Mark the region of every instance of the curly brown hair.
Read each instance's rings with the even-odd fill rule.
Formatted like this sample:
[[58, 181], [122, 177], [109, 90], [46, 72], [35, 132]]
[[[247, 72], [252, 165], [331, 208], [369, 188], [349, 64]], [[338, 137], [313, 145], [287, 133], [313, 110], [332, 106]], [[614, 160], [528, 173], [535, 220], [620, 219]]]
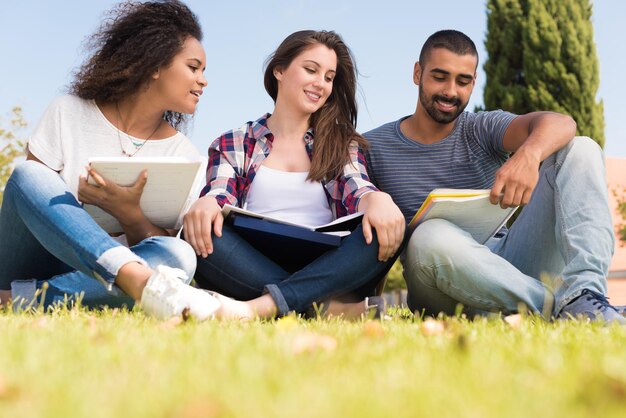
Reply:
[[367, 143], [366, 139], [356, 132], [357, 112], [356, 96], [357, 80], [357, 70], [351, 52], [340, 36], [332, 31], [321, 31], [306, 30], [293, 33], [285, 39], [267, 61], [264, 77], [265, 89], [275, 102], [278, 92], [278, 83], [273, 72], [276, 67], [287, 68], [293, 60], [297, 56], [306, 49], [318, 44], [324, 45], [335, 52], [337, 59], [337, 66], [332, 91], [325, 104], [311, 116], [310, 123], [314, 130], [315, 138], [311, 167], [308, 178], [313, 181], [330, 180], [340, 176], [346, 163], [350, 161], [349, 148], [352, 141], [356, 141], [361, 147], [365, 147]]
[[[84, 99], [90, 99], [105, 103], [114, 103], [135, 93], [152, 80], [152, 76], [159, 68], [168, 66], [176, 55], [182, 50], [185, 40], [190, 37], [202, 41], [202, 31], [196, 15], [184, 4], [176, 0], [165, 0], [148, 2], [127, 1], [119, 4], [108, 12], [98, 31], [88, 38], [87, 48], [93, 52], [74, 75], [74, 80], [70, 86], [70, 93]], [[177, 129], [187, 121], [187, 116], [177, 112], [168, 111], [164, 115], [164, 119]]]

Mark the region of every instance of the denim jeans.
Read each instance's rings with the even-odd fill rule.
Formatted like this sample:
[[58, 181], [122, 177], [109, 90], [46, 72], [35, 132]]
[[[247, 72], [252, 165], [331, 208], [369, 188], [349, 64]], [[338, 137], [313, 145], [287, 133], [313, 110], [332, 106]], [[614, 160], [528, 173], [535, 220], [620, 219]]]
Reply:
[[119, 269], [128, 262], [137, 262], [154, 267], [162, 264], [183, 269], [191, 278], [195, 269], [195, 254], [192, 248], [182, 240], [171, 237], [154, 237], [146, 239], [129, 249], [112, 238], [95, 223], [68, 189], [66, 184], [57, 173], [40, 163], [32, 161], [26, 161], [17, 166], [6, 185], [0, 216], [0, 289], [9, 290], [13, 281], [35, 279], [38, 288], [46, 281], [49, 285], [44, 302], [46, 306], [84, 292], [82, 303], [87, 306], [119, 306], [124, 304], [132, 307], [133, 301], [114, 285]]
[[352, 300], [359, 300], [372, 293], [394, 261], [381, 262], [377, 259], [379, 247], [375, 238], [370, 245], [366, 244], [361, 225], [344, 239], [339, 247], [328, 251], [294, 272], [278, 264], [249, 243], [228, 225], [224, 225], [221, 237], [213, 237], [214, 252], [206, 258], [199, 257], [195, 279], [199, 286], [222, 293], [240, 300], [249, 300], [260, 296], [265, 292], [269, 292], [276, 304], [280, 315], [284, 315], [291, 311], [302, 312], [309, 310], [314, 302], [323, 302], [331, 298], [352, 296]]
[[445, 220], [434, 219], [421, 224], [411, 236], [403, 256], [404, 274], [408, 289], [408, 304], [411, 309], [433, 314], [440, 312], [453, 314], [458, 303], [463, 304], [467, 313], [474, 314], [496, 311], [506, 313], [517, 312], [520, 304], [548, 318], [558, 314], [565, 305], [578, 296], [586, 288], [605, 295], [607, 287], [606, 280], [614, 246], [614, 236], [608, 202], [603, 155], [599, 146], [588, 137], [576, 137], [568, 145], [545, 160], [540, 168], [539, 180], [529, 203], [504, 237], [491, 239], [486, 245], [480, 245], [467, 233]]

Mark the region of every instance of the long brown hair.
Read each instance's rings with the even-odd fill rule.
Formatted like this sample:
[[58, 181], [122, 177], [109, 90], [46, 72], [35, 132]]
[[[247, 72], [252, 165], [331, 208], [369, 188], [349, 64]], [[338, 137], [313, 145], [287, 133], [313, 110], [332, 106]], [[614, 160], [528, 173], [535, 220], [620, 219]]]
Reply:
[[[152, 80], [152, 76], [160, 67], [167, 67], [181, 50], [186, 39], [190, 37], [202, 41], [202, 31], [197, 18], [186, 5], [176, 0], [163, 0], [148, 2], [128, 1], [120, 4], [111, 10], [98, 31], [89, 38], [88, 48], [93, 51], [91, 55], [75, 74], [74, 80], [70, 87], [70, 92], [84, 99], [91, 99], [105, 103], [114, 103], [137, 92]], [[175, 128], [184, 123], [188, 117], [180, 113], [168, 111], [163, 118]]]
[[349, 146], [352, 141], [356, 141], [360, 146], [365, 147], [367, 143], [364, 137], [356, 132], [357, 112], [356, 98], [357, 78], [357, 72], [352, 53], [338, 34], [332, 31], [321, 31], [305, 30], [296, 32], [288, 36], [268, 59], [264, 77], [265, 89], [275, 102], [278, 94], [278, 83], [274, 75], [274, 68], [287, 68], [295, 58], [306, 49], [318, 44], [324, 45], [335, 52], [337, 59], [337, 66], [332, 91], [325, 104], [311, 116], [310, 123], [314, 130], [314, 142], [312, 162], [308, 178], [313, 181], [330, 180], [340, 176], [344, 167], [349, 161]]

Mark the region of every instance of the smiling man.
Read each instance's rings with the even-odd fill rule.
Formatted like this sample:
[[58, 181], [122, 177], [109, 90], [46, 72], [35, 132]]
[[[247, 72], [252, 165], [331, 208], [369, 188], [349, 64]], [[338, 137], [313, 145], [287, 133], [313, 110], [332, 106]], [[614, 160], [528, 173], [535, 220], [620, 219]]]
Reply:
[[606, 299], [606, 276], [612, 255], [614, 240], [608, 204], [602, 150], [588, 137], [575, 137], [576, 123], [571, 117], [551, 112], [537, 112], [521, 115], [498, 111], [472, 113], [464, 111], [475, 84], [478, 55], [473, 41], [459, 31], [443, 30], [428, 37], [414, 67], [413, 79], [420, 92], [415, 113], [365, 133], [370, 145], [366, 155], [370, 177], [380, 189], [390, 194], [409, 222], [432, 188], [491, 189], [490, 201], [503, 207], [525, 205], [524, 210], [509, 231], [502, 231], [484, 245], [479, 244], [467, 233], [447, 221], [436, 219], [424, 222], [411, 235], [402, 259], [408, 290], [408, 305], [413, 310], [435, 315], [441, 311], [452, 315], [460, 303], [470, 315], [492, 312], [515, 313], [522, 306], [547, 318], [581, 317], [625, 324], [626, 320]]

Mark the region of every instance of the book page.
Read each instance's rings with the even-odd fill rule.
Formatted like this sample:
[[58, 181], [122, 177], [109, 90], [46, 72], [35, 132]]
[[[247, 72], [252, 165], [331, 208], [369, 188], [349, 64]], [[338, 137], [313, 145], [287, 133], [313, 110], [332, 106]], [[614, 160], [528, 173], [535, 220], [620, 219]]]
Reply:
[[457, 201], [440, 201], [435, 203], [423, 220], [438, 218], [445, 219], [471, 234], [477, 242], [483, 244], [500, 229], [517, 208], [503, 209], [500, 206], [491, 204], [488, 199], [481, 199], [479, 200]]
[[432, 198], [444, 197], [448, 197], [452, 198], [454, 197], [461, 198], [478, 197], [487, 195], [491, 194], [489, 189], [451, 189], [439, 188], [431, 191], [429, 194]]
[[[91, 159], [89, 164], [99, 173], [106, 178], [122, 186], [132, 185], [137, 179], [142, 170], [147, 169], [148, 173], [147, 181], [140, 200], [140, 205], [145, 215], [154, 225], [167, 229], [179, 229], [184, 213], [193, 200], [197, 197], [198, 178], [202, 178], [203, 173], [201, 169], [206, 164], [201, 160], [192, 160], [176, 157], [138, 158], [117, 157], [107, 159], [103, 158]], [[124, 232], [122, 228], [115, 218], [94, 205], [84, 205], [85, 210], [90, 214], [103, 229], [110, 233]], [[90, 183], [94, 183], [93, 179], [89, 179]]]
[[345, 236], [349, 235], [351, 228], [342, 228], [342, 224], [349, 225], [353, 221], [359, 223], [359, 219], [363, 216], [363, 212], [359, 212], [339, 218], [329, 223], [315, 227], [286, 221], [261, 214], [227, 204], [225, 204], [222, 209], [222, 215], [226, 218], [230, 213], [234, 213], [282, 224], [296, 226], [311, 230], [327, 233], [333, 232], [333, 235]]
[[358, 212], [338, 218], [331, 222], [323, 225], [318, 226], [315, 228], [316, 230], [325, 229], [336, 225], [340, 225], [349, 221], [353, 219], [360, 218], [362, 217], [364, 213], [362, 212]]
[[309, 230], [313, 230], [313, 228], [309, 226], [297, 224], [268, 216], [251, 211], [228, 204], [225, 204], [222, 209], [222, 214], [225, 219], [232, 213], [248, 216], [253, 218], [262, 219], [269, 221], [286, 225], [298, 226]]
[[488, 189], [482, 193], [475, 193], [481, 191], [474, 191], [464, 194], [462, 189], [456, 191], [449, 189], [438, 196], [433, 192], [433, 196], [425, 202], [418, 212], [419, 216], [411, 221], [410, 228], [412, 229], [426, 220], [437, 218], [444, 219], [458, 226], [462, 229], [471, 234], [476, 241], [483, 244], [497, 232], [514, 213], [518, 207], [503, 209], [498, 205], [490, 204]]

